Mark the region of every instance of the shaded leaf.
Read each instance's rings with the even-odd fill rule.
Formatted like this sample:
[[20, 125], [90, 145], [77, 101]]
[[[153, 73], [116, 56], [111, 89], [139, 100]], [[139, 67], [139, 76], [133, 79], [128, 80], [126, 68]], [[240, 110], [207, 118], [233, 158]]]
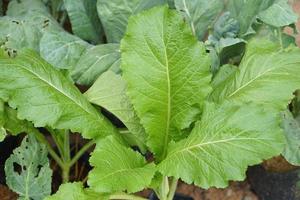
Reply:
[[33, 11], [39, 11], [43, 13], [48, 13], [49, 11], [47, 7], [45, 5], [42, 0], [10, 0], [6, 13], [6, 15], [11, 16], [15, 16], [13, 17], [19, 16], [17, 17], [25, 16], [28, 12]]
[[98, 45], [87, 49], [82, 55], [75, 66], [72, 70], [71, 75], [74, 81], [79, 84], [84, 85], [89, 85], [93, 84], [98, 77], [103, 73], [108, 70], [113, 71], [117, 73], [120, 72], [120, 55], [119, 44], [101, 44], [103, 45]]
[[288, 0], [277, 0], [274, 4], [267, 9], [262, 12], [259, 13], [258, 17], [265, 23], [271, 25], [275, 27], [280, 27], [284, 26], [297, 22], [298, 17], [297, 17], [296, 13], [293, 12], [292, 7], [288, 4]]
[[204, 39], [204, 37], [207, 32], [208, 27], [209, 27], [221, 12], [222, 11], [224, 6], [224, 2], [220, 0], [213, 0], [209, 1], [205, 0], [175, 0], [175, 3], [176, 9], [182, 12], [184, 17], [189, 23], [194, 33], [198, 38], [200, 40]]
[[97, 14], [96, 4], [97, 0], [63, 0], [65, 9], [67, 10], [72, 26], [72, 30], [74, 34], [85, 40], [90, 41], [94, 43], [98, 43], [102, 40], [101, 35], [102, 37], [102, 29], [100, 21]]
[[70, 69], [74, 67], [84, 52], [89, 46], [89, 44], [77, 37], [66, 32], [62, 31], [63, 32], [46, 32], [43, 36], [40, 41], [40, 54], [44, 59], [55, 67], [63, 69]]
[[149, 137], [148, 141], [148, 145], [155, 154], [160, 157], [165, 155], [168, 142], [172, 139], [177, 140], [186, 136], [181, 133], [182, 129], [188, 128], [200, 112], [200, 108], [204, 99], [211, 89], [209, 84], [211, 77], [209, 67], [209, 58], [205, 51], [204, 45], [196, 40], [187, 24], [185, 24], [181, 17], [176, 11], [170, 10], [166, 6], [151, 9], [131, 18], [129, 21], [127, 32], [121, 44], [123, 77], [127, 81], [128, 87], [128, 94], [135, 109]]
[[0, 76], [3, 77], [0, 81], [0, 97], [9, 102], [9, 105], [18, 109], [18, 117], [21, 119], [26, 119], [33, 122], [36, 127], [42, 127], [49, 126], [58, 129], [70, 129], [74, 132], [81, 132], [85, 138], [96, 138], [105, 136], [117, 132], [111, 123], [107, 120], [85, 99], [77, 88], [66, 78], [59, 72], [33, 52], [27, 51], [13, 59], [0, 58]]
[[274, 106], [281, 110], [285, 108], [288, 103], [293, 97], [293, 92], [300, 87], [300, 58], [299, 56], [300, 50], [294, 47], [284, 50], [282, 50], [280, 46], [271, 42], [263, 40], [254, 40], [248, 44], [245, 56], [243, 58], [238, 70], [221, 84], [214, 87], [211, 97], [214, 101], [220, 102], [226, 99], [236, 100], [242, 102], [256, 102], [262, 104], [269, 104]]
[[[5, 165], [6, 183], [9, 187], [11, 189], [19, 195], [21, 199], [27, 200], [31, 199], [36, 200], [42, 200], [51, 193], [51, 186], [52, 172], [49, 166], [46, 147], [43, 145], [38, 143], [34, 137], [31, 135], [24, 138], [22, 142], [21, 146], [14, 150], [12, 155], [6, 160]], [[15, 166], [19, 166], [19, 168], [15, 168]]]
[[260, 163], [263, 159], [267, 159], [273, 156], [280, 154], [284, 146], [284, 140], [281, 129], [279, 128], [280, 122], [280, 118], [276, 110], [269, 109], [265, 106], [251, 105], [238, 106], [228, 102], [219, 107], [210, 103], [206, 105], [202, 115], [201, 121], [197, 122], [191, 134], [188, 138], [176, 143], [171, 143], [169, 147], [167, 158], [158, 166], [163, 175], [172, 176], [181, 179], [189, 184], [193, 183], [203, 188], [216, 187], [226, 187], [229, 180], [244, 180], [247, 166]]
[[104, 108], [113, 114], [117, 117], [123, 122], [130, 132], [129, 134], [124, 135], [125, 139], [129, 136], [129, 143], [134, 146], [139, 146], [144, 153], [146, 149], [145, 145], [146, 143], [146, 134], [144, 129], [140, 123], [140, 120], [137, 116], [129, 99], [126, 94], [126, 82], [122, 79], [120, 75], [117, 75], [110, 71], [107, 71], [101, 75], [89, 90], [85, 94], [85, 95], [89, 101]]
[[96, 149], [94, 151], [90, 159], [90, 163], [94, 168], [90, 171], [89, 175], [88, 184], [94, 191], [106, 193], [120, 191], [126, 191], [129, 193], [137, 192], [149, 186], [156, 170], [154, 163], [148, 164], [141, 154], [138, 153], [129, 148], [124, 146], [111, 136], [110, 136], [97, 143]]
[[161, 5], [166, 3], [166, 0], [150, 0], [152, 1], [146, 0], [116, 0], [112, 1], [102, 0], [97, 0], [97, 8], [99, 16], [103, 25], [104, 29], [108, 42], [119, 43], [122, 38], [126, 30], [128, 18], [132, 15], [139, 13], [141, 11], [146, 10], [155, 6]]
[[300, 165], [300, 126], [299, 122], [295, 119], [289, 111], [287, 111], [282, 114], [283, 126], [287, 143], [284, 150], [282, 154], [288, 162], [294, 165]]

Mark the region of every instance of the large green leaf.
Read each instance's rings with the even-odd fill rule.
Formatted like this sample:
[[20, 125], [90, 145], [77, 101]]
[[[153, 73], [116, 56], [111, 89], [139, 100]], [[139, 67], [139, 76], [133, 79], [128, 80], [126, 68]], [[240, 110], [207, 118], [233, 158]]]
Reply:
[[233, 17], [238, 20], [240, 27], [240, 31], [239, 36], [242, 36], [241, 37], [253, 32], [252, 27], [251, 27], [253, 23], [256, 19], [258, 14], [263, 11], [270, 7], [275, 1], [276, 0], [230, 0], [228, 1], [228, 5], [227, 7]]
[[41, 35], [38, 29], [26, 20], [20, 20], [16, 18], [5, 16], [7, 17], [4, 17], [0, 18], [0, 46], [9, 51], [21, 50], [21, 49], [25, 48], [29, 48], [38, 51], [39, 49], [39, 41], [41, 37]]
[[283, 122], [283, 126], [285, 133], [287, 143], [285, 148], [282, 154], [288, 162], [294, 165], [300, 165], [300, 124], [298, 120], [294, 119], [293, 115], [288, 111], [287, 111], [283, 113], [282, 118]]
[[129, 148], [124, 146], [111, 136], [109, 136], [98, 143], [90, 159], [90, 164], [94, 167], [89, 174], [88, 184], [94, 191], [106, 193], [124, 191], [131, 193], [139, 191], [149, 186], [156, 170], [154, 163], [148, 164], [142, 155], [136, 152]]
[[204, 37], [208, 30], [207, 31], [208, 28], [222, 11], [224, 6], [224, 2], [221, 0], [213, 0], [209, 1], [205, 0], [175, 0], [175, 3], [176, 9], [182, 12], [186, 20], [189, 22], [194, 33], [198, 38], [200, 40], [204, 39]]
[[14, 150], [12, 155], [6, 160], [5, 164], [6, 184], [15, 192], [20, 196], [19, 200], [31, 200], [29, 199], [38, 200], [42, 200], [51, 193], [51, 188], [52, 172], [49, 166], [49, 163], [47, 155], [48, 153], [45, 146], [37, 142], [33, 135], [23, 138], [21, 146]]
[[25, 16], [28, 12], [33, 11], [38, 11], [46, 13], [48, 13], [48, 9], [45, 5], [42, 0], [11, 0], [9, 3], [6, 13], [6, 15], [11, 16]]
[[282, 152], [284, 145], [284, 140], [282, 132], [280, 128], [280, 117], [277, 112], [264, 106], [250, 105], [239, 106], [228, 102], [219, 107], [211, 103], [206, 105], [202, 115], [201, 121], [197, 122], [191, 134], [188, 138], [176, 143], [171, 143], [168, 150], [167, 158], [158, 166], [163, 175], [172, 176], [179, 178], [190, 184], [193, 182], [197, 185], [204, 188], [214, 187], [226, 187], [229, 180], [244, 180], [247, 166], [260, 163], [263, 159], [267, 159], [279, 154]]
[[158, 156], [164, 156], [166, 152], [166, 146], [171, 139], [177, 140], [186, 136], [181, 134], [181, 130], [187, 128], [200, 112], [200, 108], [204, 99], [211, 89], [209, 84], [211, 77], [209, 67], [209, 57], [205, 51], [204, 45], [198, 41], [192, 34], [188, 25], [184, 23], [179, 13], [169, 9], [166, 7], [157, 7], [131, 18], [129, 21], [127, 32], [121, 44], [123, 77], [128, 82], [128, 94], [146, 132], [149, 135], [148, 144], [151, 149]]
[[262, 12], [259, 13], [258, 17], [265, 23], [276, 27], [280, 27], [288, 25], [296, 22], [298, 17], [293, 11], [292, 7], [288, 4], [288, 0], [277, 0], [274, 4], [267, 9]]
[[21, 119], [26, 119], [33, 122], [36, 127], [43, 127], [48, 126], [59, 129], [70, 129], [74, 132], [81, 132], [85, 138], [94, 138], [109, 135], [116, 132], [114, 127], [85, 99], [77, 88], [66, 78], [58, 71], [33, 52], [28, 51], [13, 59], [7, 58], [0, 59], [0, 90], [0, 97], [9, 102], [10, 106], [18, 109], [18, 117]]
[[83, 85], [89, 85], [93, 84], [96, 79], [105, 71], [110, 70], [118, 73], [120, 70], [120, 55], [119, 44], [104, 44], [95, 46], [86, 50], [84, 54], [80, 58], [71, 73], [73, 80], [77, 83]]
[[43, 36], [40, 41], [40, 53], [43, 58], [55, 67], [65, 69], [69, 69], [74, 67], [84, 52], [89, 46], [89, 44], [77, 37], [66, 32], [62, 31], [63, 32], [46, 32]]
[[110, 71], [107, 71], [100, 76], [94, 84], [85, 94], [85, 95], [89, 101], [104, 108], [115, 115], [117, 117], [123, 122], [130, 132], [129, 134], [125, 134], [124, 138], [129, 140], [129, 144], [139, 146], [144, 153], [146, 149], [145, 145], [146, 143], [146, 135], [144, 129], [140, 123], [140, 119], [138, 118], [128, 97], [126, 94], [126, 84], [119, 74], [117, 75]]
[[69, 200], [102, 200], [106, 199], [106, 198], [97, 193], [94, 192], [88, 189], [84, 189], [83, 186], [84, 185], [80, 182], [75, 182], [71, 183], [68, 183], [62, 184], [59, 188], [58, 192], [57, 192], [53, 195], [45, 198], [44, 200], [66, 200], [66, 198]]
[[98, 43], [102, 40], [101, 36], [102, 36], [101, 32], [102, 32], [101, 24], [97, 14], [96, 3], [98, 2], [95, 0], [63, 0], [65, 9], [67, 10], [72, 26], [72, 30], [74, 34], [82, 38], [82, 39], [90, 41], [94, 43]]
[[127, 25], [128, 18], [132, 15], [138, 13], [143, 10], [146, 10], [152, 7], [166, 3], [166, 0], [150, 0], [152, 1], [146, 0], [116, 0], [112, 1], [102, 0], [97, 0], [97, 7], [98, 13], [104, 28], [108, 42], [113, 42], [118, 43], [124, 35]]
[[262, 40], [257, 40], [249, 43], [247, 47], [246, 53], [240, 65], [238, 70], [222, 82], [215, 85], [210, 98], [219, 103], [225, 99], [235, 100], [243, 102], [254, 102], [274, 105], [279, 109], [283, 109], [293, 97], [293, 92], [300, 87], [300, 50], [295, 47], [289, 48], [291, 49], [282, 50], [280, 46], [271, 42]]

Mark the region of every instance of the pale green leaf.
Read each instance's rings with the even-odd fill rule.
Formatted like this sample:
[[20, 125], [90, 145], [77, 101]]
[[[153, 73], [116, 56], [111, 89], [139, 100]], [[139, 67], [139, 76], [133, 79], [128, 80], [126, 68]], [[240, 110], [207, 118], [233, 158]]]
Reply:
[[102, 40], [101, 36], [102, 36], [101, 32], [102, 32], [101, 24], [97, 14], [96, 3], [98, 2], [95, 0], [63, 0], [65, 9], [67, 10], [72, 26], [72, 30], [74, 34], [85, 40], [90, 41], [94, 43], [98, 43]]
[[118, 73], [120, 70], [120, 52], [118, 44], [104, 44], [95, 46], [86, 50], [84, 54], [80, 58], [71, 73], [73, 80], [77, 83], [83, 85], [89, 85], [93, 84], [98, 77], [105, 71], [110, 70]]
[[0, 98], [0, 142], [3, 141], [6, 135], [6, 131], [4, 127], [5, 121], [6, 121], [4, 107], [4, 103]]
[[205, 39], [204, 38], [204, 37], [208, 30], [208, 28], [222, 11], [224, 6], [224, 2], [221, 0], [209, 0], [211, 1], [203, 0], [175, 0], [175, 3], [176, 9], [182, 12], [184, 17], [189, 23], [193, 31], [197, 36], [199, 40]]
[[167, 0], [150, 0], [152, 1], [146, 0], [116, 0], [112, 1], [102, 0], [97, 0], [97, 7], [98, 13], [104, 28], [108, 42], [112, 42], [117, 43], [121, 40], [126, 30], [128, 18], [132, 15], [148, 9], [155, 6], [165, 4]]
[[44, 13], [48, 13], [49, 11], [47, 7], [45, 5], [42, 0], [11, 0], [8, 5], [6, 15], [11, 16], [15, 16], [13, 17], [20, 16], [18, 17], [25, 16], [28, 12], [33, 11], [39, 11]]
[[280, 46], [271, 42], [263, 40], [252, 40], [248, 45], [244, 56], [238, 70], [221, 83], [214, 86], [214, 89], [210, 98], [217, 102], [221, 102], [225, 99], [236, 100], [242, 102], [254, 102], [262, 104], [269, 104], [275, 106], [279, 109], [283, 109], [293, 97], [293, 92], [300, 87], [300, 50], [295, 47], [289, 48], [291, 49], [282, 50]]
[[43, 127], [48, 126], [59, 129], [70, 129], [74, 132], [81, 132], [85, 138], [95, 138], [109, 135], [116, 132], [112, 124], [101, 115], [86, 99], [74, 85], [57, 70], [33, 52], [27, 51], [13, 59], [0, 59], [0, 90], [0, 97], [9, 102], [9, 105], [18, 109], [18, 117], [21, 119], [26, 119], [33, 122], [36, 127]]
[[211, 83], [212, 87], [214, 88], [218, 87], [222, 87], [222, 84], [226, 84], [226, 80], [229, 79], [230, 76], [234, 76], [234, 75], [238, 69], [239, 68], [233, 65], [227, 64], [228, 65], [221, 66], [219, 71], [218, 72], [215, 76]]
[[142, 151], [145, 151], [146, 137], [145, 131], [140, 123], [140, 119], [138, 118], [128, 97], [126, 94], [126, 82], [122, 79], [120, 75], [117, 75], [110, 71], [107, 71], [101, 75], [89, 90], [85, 94], [85, 95], [89, 101], [104, 108], [113, 114], [117, 117], [123, 122], [130, 132], [129, 135], [125, 133], [124, 137], [126, 140], [127, 135], [134, 140], [131, 145], [135, 146], [135, 145], [139, 146]]
[[171, 139], [177, 140], [186, 136], [181, 133], [182, 129], [188, 128], [200, 112], [203, 101], [211, 89], [209, 83], [211, 78], [209, 57], [205, 50], [204, 45], [198, 41], [192, 34], [188, 25], [184, 23], [179, 13], [169, 9], [165, 6], [151, 9], [131, 18], [129, 21], [127, 32], [121, 44], [123, 77], [127, 81], [128, 87], [128, 94], [135, 109], [149, 137], [148, 141], [148, 145], [157, 156], [163, 156], [166, 152], [166, 146]]
[[277, 0], [274, 4], [267, 9], [262, 12], [259, 13], [258, 17], [265, 23], [271, 25], [275, 27], [280, 27], [284, 26], [297, 22], [298, 16], [294, 12], [292, 8], [288, 3], [288, 0]]
[[124, 146], [111, 136], [108, 137], [98, 142], [96, 148], [92, 154], [90, 160], [91, 165], [94, 167], [89, 173], [88, 184], [94, 191], [98, 192], [107, 193], [125, 191], [131, 193], [139, 191], [149, 186], [156, 170], [154, 163], [148, 164], [143, 156], [137, 152], [129, 148]]
[[88, 189], [84, 189], [83, 186], [84, 185], [80, 182], [75, 182], [71, 183], [67, 183], [63, 184], [59, 187], [59, 189], [54, 195], [46, 197], [44, 200], [66, 200], [67, 197], [67, 200], [102, 200], [106, 199], [106, 198], [97, 193], [94, 192]]
[[247, 166], [260, 163], [263, 159], [267, 159], [279, 154], [282, 152], [284, 145], [284, 140], [282, 132], [280, 128], [280, 117], [277, 112], [264, 106], [252, 105], [247, 105], [239, 106], [228, 102], [220, 106], [215, 105], [211, 103], [207, 103], [203, 112], [201, 121], [197, 122], [191, 134], [188, 138], [176, 143], [171, 143], [168, 150], [168, 154], [166, 159], [162, 161], [158, 168], [165, 176], [173, 176], [181, 179], [189, 184], [193, 183], [203, 188], [216, 187], [226, 187], [229, 180], [244, 180]]
[[[48, 153], [45, 146], [37, 142], [33, 135], [24, 138], [22, 142], [21, 146], [14, 150], [12, 155], [6, 160], [5, 165], [6, 183], [10, 189], [17, 193], [20, 197], [20, 199], [29, 200], [29, 199], [38, 200], [42, 200], [51, 193], [51, 188], [52, 172], [49, 166], [49, 163], [47, 155]], [[19, 168], [14, 167], [18, 166]]]
[[300, 165], [300, 126], [299, 122], [295, 119], [289, 111], [287, 111], [283, 113], [282, 118], [283, 122], [283, 126], [287, 143], [284, 150], [282, 154], [288, 162], [294, 165]]
[[5, 49], [11, 51], [16, 50], [20, 50], [24, 48], [29, 48], [38, 51], [39, 49], [39, 41], [41, 37], [41, 35], [38, 29], [27, 21], [23, 20], [20, 20], [16, 18], [5, 16], [7, 17], [1, 17], [0, 20], [0, 46], [1, 46]]
[[63, 32], [46, 32], [43, 36], [40, 41], [40, 54], [44, 59], [55, 67], [63, 69], [70, 69], [74, 67], [84, 52], [89, 46], [89, 44], [77, 37], [66, 32], [62, 31]]

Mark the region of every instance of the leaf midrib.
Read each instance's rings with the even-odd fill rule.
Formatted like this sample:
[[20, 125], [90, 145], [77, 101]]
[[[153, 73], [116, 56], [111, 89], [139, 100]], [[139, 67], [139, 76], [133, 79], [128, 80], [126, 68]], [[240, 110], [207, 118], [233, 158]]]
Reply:
[[[36, 73], [26, 68], [19, 64], [9, 64], [7, 65], [17, 66], [22, 69], [29, 72], [30, 73], [35, 76], [39, 78], [39, 80], [40, 80], [44, 82], [51, 87], [57, 91], [62, 94], [73, 102], [74, 104], [79, 106], [82, 110], [91, 115], [95, 116], [95, 114], [90, 112], [84, 108], [81, 104], [77, 102], [71, 97], [59, 89], [60, 88], [55, 87], [55, 85], [51, 84], [51, 83], [44, 79]], [[99, 116], [96, 117], [99, 118]], [[30, 58], [29, 56], [28, 58]]]

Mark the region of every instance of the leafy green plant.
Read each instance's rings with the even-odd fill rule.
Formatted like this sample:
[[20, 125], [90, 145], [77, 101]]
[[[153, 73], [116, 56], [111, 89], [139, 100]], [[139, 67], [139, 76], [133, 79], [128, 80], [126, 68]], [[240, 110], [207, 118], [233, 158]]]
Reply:
[[[230, 180], [244, 180], [247, 167], [282, 153], [290, 161], [297, 164], [298, 157], [293, 157], [299, 127], [293, 121], [297, 114], [291, 115], [286, 110], [300, 84], [300, 50], [289, 40], [283, 45], [282, 27], [294, 23], [296, 18], [286, 1], [232, 1], [168, 1], [170, 7], [166, 5], [167, 1], [97, 1], [97, 11], [95, 1], [81, 1], [55, 0], [42, 2], [38, 0], [22, 1], [13, 1], [9, 3], [5, 16], [0, 18], [0, 135], [2, 140], [8, 135], [17, 135], [23, 132], [29, 134], [6, 162], [6, 173], [7, 185], [19, 194], [21, 199], [63, 200], [67, 197], [72, 200], [113, 199], [125, 199], [140, 200], [145, 199], [132, 194], [147, 188], [152, 189], [160, 200], [172, 200], [179, 180], [204, 188], [215, 187], [226, 187]], [[85, 153], [90, 153], [89, 163], [92, 167], [86, 179], [75, 180], [71, 175], [74, 166]], [[60, 168], [63, 183], [57, 192], [51, 196], [51, 173], [47, 153]], [[86, 140], [80, 149], [73, 150], [71, 136], [78, 132]], [[272, 35], [273, 40], [261, 36], [261, 29], [276, 30], [278, 34]], [[74, 34], [66, 32], [66, 28], [71, 28]], [[116, 119], [123, 124], [115, 125]]]

